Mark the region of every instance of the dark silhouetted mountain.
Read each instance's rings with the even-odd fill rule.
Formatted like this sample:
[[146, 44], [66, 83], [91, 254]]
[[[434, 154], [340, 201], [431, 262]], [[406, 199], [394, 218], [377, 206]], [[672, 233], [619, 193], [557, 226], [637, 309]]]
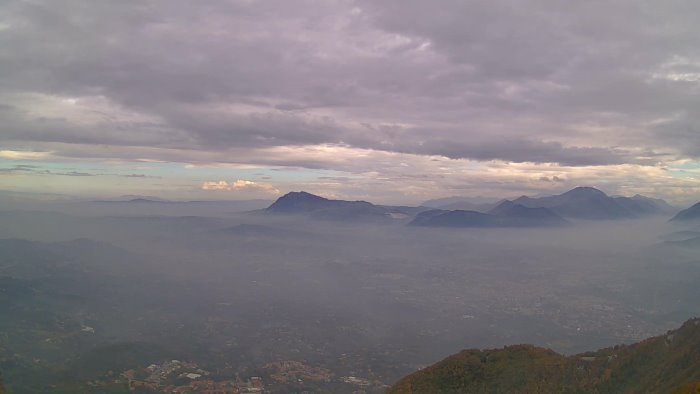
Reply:
[[418, 207], [398, 207], [375, 205], [365, 201], [356, 201], [334, 200], [329, 199], [301, 191], [303, 192], [290, 192], [280, 198], [263, 211], [268, 213], [279, 214], [302, 214], [317, 219], [349, 221], [361, 220], [374, 221], [390, 221], [398, 219], [405, 219], [425, 209]]
[[445, 227], [536, 227], [564, 225], [568, 223], [557, 214], [545, 208], [528, 208], [510, 201], [506, 200], [487, 213], [463, 210], [431, 210], [418, 214], [410, 224], [418, 226]]
[[494, 215], [473, 211], [455, 210], [451, 211], [445, 210], [431, 210], [425, 212], [419, 213], [410, 224], [417, 226], [442, 227], [467, 228], [470, 227], [496, 227], [499, 225], [498, 218]]
[[636, 195], [632, 197], [612, 197], [616, 202], [632, 214], [638, 217], [652, 215], [663, 215], [661, 214], [670, 215], [677, 211], [662, 199], [654, 199], [640, 195]]
[[429, 221], [434, 218], [443, 214], [450, 212], [449, 210], [437, 209], [431, 209], [433, 210], [428, 210], [420, 213], [416, 215], [414, 219], [408, 225], [429, 225]]
[[700, 220], [700, 201], [692, 206], [686, 209], [681, 211], [670, 220], [672, 221], [683, 221]]
[[330, 200], [323, 197], [302, 191], [300, 192], [290, 192], [279, 198], [265, 210], [269, 212], [280, 213], [301, 213], [314, 211], [327, 208], [336, 207], [343, 204], [341, 201], [335, 200]]
[[663, 199], [653, 198], [637, 194], [630, 198], [631, 199], [641, 204], [645, 204], [650, 212], [658, 211], [664, 214], [670, 214], [678, 212], [677, 208], [669, 204]]
[[467, 197], [449, 197], [445, 198], [440, 198], [426, 201], [420, 205], [436, 209], [453, 210], [463, 210], [470, 211], [487, 212], [503, 201], [494, 202], [496, 199], [481, 197], [475, 197], [471, 198]]
[[388, 393], [507, 393], [618, 393], [665, 392], [695, 392], [682, 390], [697, 388], [700, 374], [700, 319], [691, 319], [677, 330], [630, 345], [622, 345], [572, 356], [564, 356], [547, 349], [526, 345], [507, 346], [501, 349], [483, 350], [473, 349], [465, 350], [431, 366], [416, 372], [402, 379], [389, 389]]
[[560, 216], [551, 210], [546, 208], [529, 208], [511, 201], [506, 200], [488, 212], [497, 216], [501, 219], [502, 226], [515, 227], [526, 227], [555, 226], [566, 225], [568, 222]]
[[457, 202], [444, 205], [438, 208], [448, 210], [468, 210], [481, 212], [485, 213], [492, 209], [496, 206], [502, 201], [497, 202], [481, 203], [476, 203], [465, 201]]
[[531, 208], [546, 208], [563, 217], [584, 219], [603, 220], [633, 218], [650, 215], [668, 213], [670, 206], [661, 200], [653, 199], [638, 195], [630, 198], [626, 197], [610, 197], [600, 190], [589, 187], [578, 187], [559, 195], [536, 198], [523, 196], [513, 201], [516, 203]]
[[[672, 208], [662, 200], [654, 199], [638, 195], [631, 197], [611, 197], [597, 189], [589, 187], [578, 187], [560, 195], [535, 198], [523, 196], [513, 201], [501, 200], [496, 205], [492, 203], [486, 204], [466, 203], [466, 207], [474, 207], [474, 209], [455, 209], [449, 208], [428, 210], [423, 207], [398, 207], [375, 205], [365, 201], [332, 200], [305, 192], [291, 192], [281, 197], [266, 209], [265, 212], [283, 214], [304, 214], [312, 218], [338, 220], [375, 220], [404, 219], [415, 215], [412, 225], [449, 227], [530, 227], [560, 225], [566, 224], [565, 218], [595, 219], [594, 220], [635, 218], [650, 215], [668, 213]], [[450, 198], [443, 200], [430, 200], [431, 204], [449, 202], [448, 207], [463, 204], [466, 202], [454, 202]]]
[[503, 215], [507, 214], [512, 211], [518, 207], [522, 207], [522, 208], [534, 210], [540, 208], [527, 208], [520, 204], [517, 204], [509, 200], [504, 200], [494, 207], [488, 211], [489, 214], [498, 215]]

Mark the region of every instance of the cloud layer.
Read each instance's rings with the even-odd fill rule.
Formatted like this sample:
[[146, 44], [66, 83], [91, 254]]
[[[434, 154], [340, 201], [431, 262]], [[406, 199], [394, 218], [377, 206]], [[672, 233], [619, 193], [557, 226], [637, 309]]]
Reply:
[[[147, 160], [202, 164], [228, 163], [331, 170], [407, 181], [390, 170], [406, 163], [431, 176], [423, 163], [438, 158], [454, 170], [446, 172], [443, 187], [456, 180], [474, 163], [537, 166], [537, 171], [521, 179], [524, 190], [530, 178], [571, 179], [601, 165], [622, 176], [624, 165], [655, 169], [692, 165], [700, 160], [700, 28], [700, 4], [684, 1], [632, 1], [563, 3], [544, 1], [349, 1], [210, 1], [158, 0], [141, 2], [7, 1], [0, 4], [0, 158], [34, 159], [48, 155], [63, 160]], [[693, 172], [670, 179], [687, 187], [698, 187]], [[538, 174], [555, 165], [562, 174]], [[406, 194], [415, 184], [404, 184]], [[609, 182], [621, 187], [621, 178]]]

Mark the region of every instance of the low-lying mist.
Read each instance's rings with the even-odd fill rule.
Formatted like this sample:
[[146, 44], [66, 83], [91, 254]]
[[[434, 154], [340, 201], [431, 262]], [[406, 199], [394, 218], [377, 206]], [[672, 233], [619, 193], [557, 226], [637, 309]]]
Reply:
[[[344, 223], [248, 212], [213, 216], [159, 216], [110, 211], [108, 215], [81, 216], [47, 211], [2, 211], [0, 238], [17, 238], [37, 242], [22, 246], [7, 240], [2, 243], [5, 256], [15, 253], [15, 264], [4, 264], [0, 274], [40, 280], [56, 279], [52, 285], [82, 298], [71, 310], [94, 330], [94, 344], [133, 341], [154, 343], [193, 358], [237, 368], [254, 368], [275, 360], [302, 360], [343, 373], [374, 377], [386, 383], [463, 348], [499, 347], [516, 343], [533, 343], [568, 354], [643, 338], [674, 327], [700, 312], [700, 257], [697, 250], [668, 246], [661, 237], [678, 230], [663, 217], [634, 220], [574, 222], [573, 226], [551, 229], [440, 229], [391, 224]], [[80, 281], [27, 268], [18, 272], [17, 264], [32, 264], [40, 258], [26, 256], [31, 247], [47, 252], [74, 270]]]

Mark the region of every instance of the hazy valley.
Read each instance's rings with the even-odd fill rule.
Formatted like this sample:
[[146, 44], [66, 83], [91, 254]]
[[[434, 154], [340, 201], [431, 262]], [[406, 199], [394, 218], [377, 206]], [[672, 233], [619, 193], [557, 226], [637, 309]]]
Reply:
[[[570, 354], [643, 339], [676, 327], [698, 313], [700, 265], [696, 235], [699, 223], [669, 221], [670, 215], [660, 211], [625, 219], [587, 220], [566, 217], [566, 225], [500, 226], [444, 228], [411, 224], [430, 208], [387, 207], [361, 202], [335, 202], [310, 195], [291, 195], [262, 210], [204, 216], [187, 215], [186, 204], [180, 204], [176, 215], [148, 215], [138, 211], [145, 204], [169, 204], [140, 201], [119, 203], [121, 211], [104, 215], [22, 210], [0, 212], [0, 268], [4, 333], [0, 341], [0, 365], [6, 385], [16, 392], [36, 391], [43, 387], [70, 390], [118, 390], [129, 380], [119, 374], [175, 359], [194, 364], [216, 381], [231, 381], [237, 376], [244, 390], [252, 377], [261, 378], [265, 392], [311, 391], [316, 392], [381, 392], [404, 375], [464, 348], [488, 348], [525, 342]], [[176, 382], [163, 380], [151, 385], [159, 390], [173, 384], [190, 384], [186, 377]]]

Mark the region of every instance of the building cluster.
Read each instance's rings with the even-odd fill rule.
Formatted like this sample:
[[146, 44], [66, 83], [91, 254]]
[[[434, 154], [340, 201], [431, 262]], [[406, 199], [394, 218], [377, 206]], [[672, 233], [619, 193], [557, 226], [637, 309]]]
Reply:
[[276, 361], [264, 365], [263, 368], [270, 371], [270, 378], [278, 383], [288, 383], [308, 381], [329, 382], [331, 381], [333, 375], [330, 370], [323, 368], [310, 366], [298, 361]]
[[262, 377], [252, 377], [246, 381], [237, 377], [231, 380], [215, 381], [207, 377], [210, 373], [200, 368], [197, 364], [175, 360], [171, 360], [158, 364], [152, 364], [142, 370], [127, 370], [121, 375], [126, 381], [130, 391], [145, 390], [152, 392], [174, 394], [256, 394], [265, 392]]

